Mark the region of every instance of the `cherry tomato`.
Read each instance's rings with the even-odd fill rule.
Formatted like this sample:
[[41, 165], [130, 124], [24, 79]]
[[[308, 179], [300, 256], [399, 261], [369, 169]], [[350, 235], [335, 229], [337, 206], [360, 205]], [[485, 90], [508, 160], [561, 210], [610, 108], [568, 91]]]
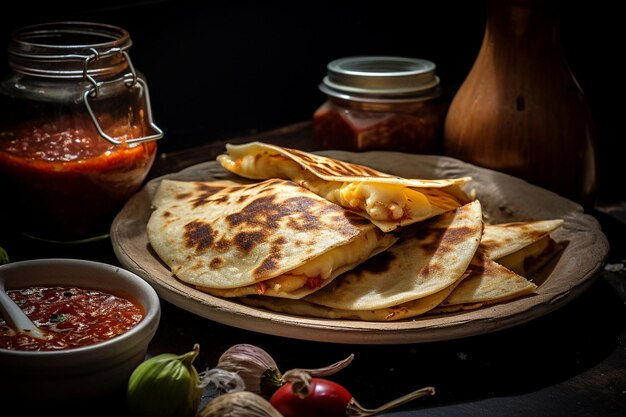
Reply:
[[291, 383], [289, 382], [280, 387], [270, 398], [270, 403], [285, 417], [346, 417], [346, 408], [353, 396], [342, 386], [332, 381], [321, 378], [312, 378], [310, 392], [306, 397], [302, 398], [293, 392]]

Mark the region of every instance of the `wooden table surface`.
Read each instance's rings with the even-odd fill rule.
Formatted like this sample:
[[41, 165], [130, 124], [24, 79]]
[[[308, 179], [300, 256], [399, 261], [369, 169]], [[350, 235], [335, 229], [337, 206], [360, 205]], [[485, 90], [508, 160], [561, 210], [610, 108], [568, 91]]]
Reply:
[[[194, 363], [199, 371], [213, 367], [224, 350], [237, 343], [250, 343], [262, 347], [273, 356], [282, 371], [297, 367], [311, 368], [330, 364], [355, 353], [352, 364], [331, 378], [347, 387], [358, 401], [366, 407], [375, 407], [413, 390], [426, 386], [435, 386], [436, 396], [420, 399], [384, 414], [390, 416], [584, 416], [623, 417], [626, 412], [626, 274], [602, 270], [597, 280], [580, 296], [557, 311], [522, 325], [488, 334], [439, 342], [396, 345], [348, 345], [290, 339], [233, 328], [195, 315], [163, 300], [160, 326], [149, 348], [148, 356], [164, 353], [184, 353], [198, 343], [201, 353]], [[212, 159], [224, 151], [224, 144], [260, 140], [309, 151], [315, 150], [308, 121], [269, 132], [208, 143], [197, 148], [158, 155], [149, 177], [152, 178]], [[0, 245], [8, 251], [12, 261], [48, 257], [80, 258], [118, 264], [109, 239], [82, 245], [55, 245], [32, 241], [11, 230], [6, 224], [0, 236]], [[623, 235], [626, 230], [625, 224], [599, 210], [592, 210], [609, 239], [611, 250], [608, 263], [617, 263], [626, 258]], [[87, 415], [129, 415], [121, 392], [97, 405]]]

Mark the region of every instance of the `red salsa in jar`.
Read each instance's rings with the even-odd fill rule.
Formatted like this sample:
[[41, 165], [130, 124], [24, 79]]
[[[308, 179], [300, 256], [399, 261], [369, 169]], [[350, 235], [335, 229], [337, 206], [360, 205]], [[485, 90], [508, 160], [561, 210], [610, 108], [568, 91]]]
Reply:
[[156, 141], [149, 141], [127, 145], [125, 141], [142, 135], [144, 129], [140, 126], [101, 120], [101, 126], [123, 144], [113, 144], [101, 137], [88, 114], [72, 114], [50, 120], [32, 121], [21, 125], [12, 130], [0, 132], [0, 176], [3, 180], [10, 215], [16, 217], [23, 232], [46, 239], [67, 241], [87, 238], [108, 233], [112, 219], [131, 195], [139, 188], [153, 163], [156, 151]]
[[0, 79], [0, 180], [3, 187], [3, 202], [0, 206], [0, 217], [10, 230], [49, 241], [79, 242], [108, 236], [112, 220], [131, 195], [138, 190], [152, 165], [156, 152], [156, 141], [164, 134], [153, 122], [147, 83], [141, 73], [132, 64], [129, 52], [132, 43], [128, 31], [116, 26], [86, 22], [52, 22], [20, 28], [11, 34], [8, 50], [9, 71]]
[[46, 339], [39, 339], [26, 334], [17, 332], [9, 327], [6, 321], [0, 315], [0, 348], [27, 351], [49, 351], [75, 348], [90, 345], [104, 341], [125, 333], [139, 323], [143, 318], [145, 313], [141, 307], [124, 297], [92, 289], [56, 286], [46, 287], [33, 286], [21, 289], [6, 290], [9, 296], [46, 335]]
[[353, 151], [386, 150], [415, 153], [436, 153], [440, 151], [441, 135], [447, 106], [442, 94], [439, 79], [435, 74], [435, 64], [426, 60], [402, 57], [384, 56], [358, 56], [338, 59], [330, 62], [327, 67], [328, 71], [319, 87], [328, 99], [313, 113], [313, 132], [316, 143], [321, 149], [339, 149]]
[[442, 103], [430, 101], [399, 105], [395, 104], [381, 104], [349, 103], [345, 101], [328, 99], [313, 115], [313, 132], [316, 143], [324, 149], [339, 149], [352, 151], [385, 150], [427, 154], [439, 152], [439, 146], [445, 109]]

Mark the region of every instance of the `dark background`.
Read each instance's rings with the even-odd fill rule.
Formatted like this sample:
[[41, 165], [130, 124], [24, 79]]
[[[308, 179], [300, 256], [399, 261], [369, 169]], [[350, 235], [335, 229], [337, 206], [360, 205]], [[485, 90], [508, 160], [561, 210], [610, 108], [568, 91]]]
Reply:
[[[437, 71], [447, 92], [454, 92], [468, 73], [480, 47], [485, 23], [484, 0], [458, 1], [375, 1], [258, 2], [238, 0], [226, 2], [161, 1], [127, 2], [106, 0], [80, 3], [59, 1], [40, 4], [28, 2], [13, 3], [11, 13], [5, 11], [0, 14], [1, 42], [7, 45], [11, 31], [25, 25], [64, 20], [80, 20], [113, 24], [127, 29], [134, 43], [129, 53], [136, 68], [143, 73], [149, 84], [155, 121], [166, 133], [159, 150], [169, 152], [193, 145], [274, 128], [308, 119], [325, 98], [317, 87], [326, 72], [326, 64], [336, 58], [354, 55], [395, 55], [429, 59], [437, 64]], [[620, 15], [608, 2], [600, 1], [564, 2], [560, 5], [561, 39], [569, 66], [587, 95], [598, 129], [600, 193], [608, 188], [614, 167], [622, 163], [624, 85], [622, 78], [623, 26]], [[8, 71], [5, 46], [0, 52], [1, 71]]]

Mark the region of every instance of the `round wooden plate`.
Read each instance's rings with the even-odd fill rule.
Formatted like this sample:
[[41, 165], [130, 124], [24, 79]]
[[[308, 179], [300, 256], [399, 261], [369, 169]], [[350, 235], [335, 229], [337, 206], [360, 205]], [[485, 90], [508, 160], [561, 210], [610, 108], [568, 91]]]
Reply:
[[554, 240], [564, 243], [565, 249], [549, 264], [531, 278], [538, 286], [535, 294], [509, 302], [494, 305], [475, 310], [440, 316], [427, 316], [392, 322], [375, 322], [313, 318], [277, 313], [209, 295], [194, 288], [177, 279], [151, 248], [146, 235], [146, 225], [152, 211], [151, 199], [161, 178], [184, 180], [206, 180], [235, 178], [215, 161], [206, 162], [150, 181], [143, 189], [130, 199], [114, 220], [111, 230], [111, 238], [116, 255], [122, 266], [141, 276], [155, 288], [160, 297], [194, 314], [228, 325], [252, 331], [298, 339], [339, 343], [368, 344], [390, 344], [426, 342], [452, 339], [487, 333], [517, 325], [544, 315], [564, 305], [579, 295], [592, 284], [608, 255], [609, 249], [608, 242], [595, 218], [583, 212], [581, 206], [556, 194], [511, 176], [478, 167], [447, 157], [429, 156], [380, 151], [357, 153], [338, 151], [325, 151], [320, 154], [346, 161], [357, 163], [406, 178], [445, 178], [470, 176], [474, 179], [469, 185], [481, 202], [486, 219], [493, 223], [561, 218], [565, 220], [564, 225], [552, 234]]

